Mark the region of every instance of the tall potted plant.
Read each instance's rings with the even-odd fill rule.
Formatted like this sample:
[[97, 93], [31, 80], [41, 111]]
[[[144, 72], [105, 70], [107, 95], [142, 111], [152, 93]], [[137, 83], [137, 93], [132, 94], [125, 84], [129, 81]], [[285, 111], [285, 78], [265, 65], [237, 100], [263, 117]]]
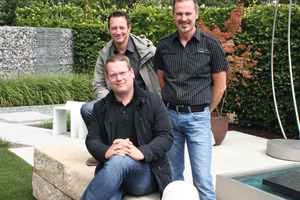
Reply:
[[[230, 67], [230, 69], [227, 73], [227, 88], [230, 88], [236, 91], [235, 84], [243, 84], [247, 89], [248, 85], [245, 79], [250, 79], [254, 76], [250, 74], [252, 70], [262, 70], [257, 68], [255, 58], [261, 54], [256, 51], [252, 54], [251, 48], [246, 41], [245, 44], [235, 44], [234, 39], [238, 32], [242, 30], [241, 25], [242, 19], [242, 15], [244, 4], [238, 1], [238, 7], [231, 13], [230, 17], [224, 24], [226, 31], [222, 32], [220, 28], [216, 24], [214, 29], [210, 30], [205, 24], [203, 20], [199, 21], [198, 24], [201, 31], [208, 33], [215, 36], [221, 41], [223, 49], [227, 57]], [[215, 142], [215, 146], [221, 144], [227, 132], [228, 128], [229, 120], [229, 116], [225, 113], [223, 113], [223, 109], [226, 102], [227, 90], [223, 96], [220, 103], [212, 114], [211, 119], [212, 131], [214, 136]], [[238, 106], [240, 105], [238, 95], [236, 95], [235, 100]]]

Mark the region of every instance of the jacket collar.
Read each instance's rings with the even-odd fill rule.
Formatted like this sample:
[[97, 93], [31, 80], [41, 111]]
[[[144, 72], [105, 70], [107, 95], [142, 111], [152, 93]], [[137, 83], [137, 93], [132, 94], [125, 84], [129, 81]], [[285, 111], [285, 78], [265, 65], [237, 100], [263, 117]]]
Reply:
[[[155, 52], [155, 47], [151, 45], [150, 47], [146, 47], [148, 46], [136, 36], [130, 33], [129, 32], [129, 37], [130, 37], [137, 50], [139, 55], [140, 55], [143, 62], [144, 63], [154, 56]], [[108, 58], [110, 51], [110, 49], [113, 45], [113, 40], [110, 40], [102, 50], [100, 50], [99, 54], [102, 58], [105, 64], [107, 58]]]
[[[134, 53], [135, 49], [133, 42], [131, 37], [129, 37], [128, 42], [128, 46], [127, 44], [126, 51], [128, 51]], [[120, 53], [118, 49], [116, 47], [114, 43], [113, 42], [110, 48], [110, 55], [116, 54]]]

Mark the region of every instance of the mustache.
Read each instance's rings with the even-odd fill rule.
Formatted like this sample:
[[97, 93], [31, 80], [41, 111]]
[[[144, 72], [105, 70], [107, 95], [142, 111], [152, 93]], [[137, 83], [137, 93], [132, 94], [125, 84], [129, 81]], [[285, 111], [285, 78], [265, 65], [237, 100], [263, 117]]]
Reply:
[[179, 24], [190, 24], [190, 22], [188, 21], [179, 21]]

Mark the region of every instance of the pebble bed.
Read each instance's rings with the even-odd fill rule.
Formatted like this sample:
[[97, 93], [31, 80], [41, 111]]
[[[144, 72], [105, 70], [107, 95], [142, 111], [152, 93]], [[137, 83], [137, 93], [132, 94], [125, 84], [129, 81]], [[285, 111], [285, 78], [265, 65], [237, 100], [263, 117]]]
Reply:
[[71, 72], [73, 69], [73, 37], [71, 29], [48, 28], [34, 27], [18, 27], [4, 26], [0, 28], [0, 78], [10, 78], [18, 75], [42, 73], [57, 72]]
[[[0, 122], [12, 123], [16, 123], [17, 122], [5, 120], [4, 118], [1, 118], [1, 114], [13, 113], [28, 112], [35, 112], [48, 115], [53, 116], [53, 107], [60, 106], [62, 105], [60, 104], [56, 104], [58, 105], [47, 105], [29, 106], [11, 107], [1, 107], [0, 110]], [[43, 119], [36, 119], [35, 122], [39, 122], [45, 120]], [[30, 122], [25, 119], [24, 120], [22, 123], [26, 123], [25, 124]], [[31, 122], [33, 122], [32, 120]]]

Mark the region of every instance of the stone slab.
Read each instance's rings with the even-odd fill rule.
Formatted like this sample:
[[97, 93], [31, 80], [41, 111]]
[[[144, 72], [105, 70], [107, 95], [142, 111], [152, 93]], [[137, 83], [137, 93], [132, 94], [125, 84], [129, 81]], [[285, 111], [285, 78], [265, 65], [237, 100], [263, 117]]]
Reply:
[[300, 173], [294, 173], [292, 174], [284, 175], [273, 177], [263, 179], [263, 184], [273, 188], [284, 193], [294, 197], [299, 198], [300, 196]]
[[32, 180], [33, 195], [36, 199], [41, 200], [71, 200], [71, 198], [70, 198], [61, 191], [52, 185], [46, 180], [42, 178], [42, 177], [35, 173], [33, 173]]
[[[33, 192], [37, 197], [40, 192], [41, 197], [49, 195], [49, 199], [65, 199], [65, 196], [71, 199], [79, 199], [94, 176], [95, 167], [86, 166], [85, 162], [90, 156], [87, 150], [75, 146], [71, 144], [62, 144], [58, 145], [36, 146], [34, 150], [34, 163], [33, 188]], [[147, 195], [136, 197], [128, 195], [123, 200], [160, 200], [160, 194], [158, 192]], [[40, 200], [45, 198], [36, 198]], [[56, 198], [59, 194], [60, 198]], [[51, 191], [53, 191], [53, 196]]]
[[39, 146], [35, 147], [34, 156], [34, 172], [46, 180], [55, 187], [60, 189], [66, 195], [73, 199], [79, 199], [83, 193], [85, 189], [94, 176], [95, 167], [90, 167], [85, 164], [86, 160], [90, 157], [90, 154], [85, 150], [70, 144], [60, 144], [62, 145], [57, 145]]

